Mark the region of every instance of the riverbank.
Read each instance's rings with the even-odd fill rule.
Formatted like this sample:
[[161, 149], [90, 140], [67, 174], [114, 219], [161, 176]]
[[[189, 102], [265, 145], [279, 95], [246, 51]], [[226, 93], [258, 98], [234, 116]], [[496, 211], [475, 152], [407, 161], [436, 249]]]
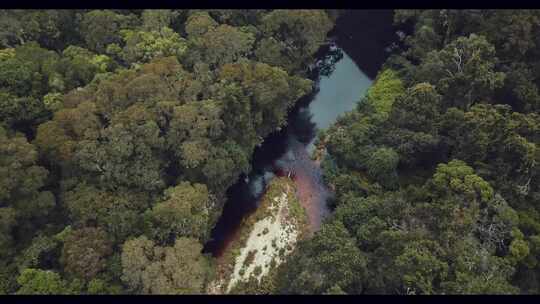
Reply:
[[212, 294], [235, 293], [242, 293], [242, 288], [237, 288], [238, 285], [250, 286], [259, 284], [264, 281], [268, 281], [268, 277], [273, 275], [276, 269], [293, 250], [297, 242], [307, 234], [308, 228], [307, 216], [297, 197], [295, 182], [287, 177], [279, 177], [272, 180], [268, 186], [256, 211], [245, 219], [240, 230], [227, 251], [218, 260], [218, 272], [216, 280], [210, 284], [208, 292]]

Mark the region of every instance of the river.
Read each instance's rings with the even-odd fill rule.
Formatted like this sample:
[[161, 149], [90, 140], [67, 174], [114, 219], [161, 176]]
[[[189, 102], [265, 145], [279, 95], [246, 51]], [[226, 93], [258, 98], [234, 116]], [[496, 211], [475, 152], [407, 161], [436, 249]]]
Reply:
[[[321, 169], [318, 163], [312, 160], [310, 156], [314, 148], [317, 131], [328, 127], [343, 113], [352, 110], [366, 93], [381, 65], [388, 55], [388, 48], [396, 38], [391, 25], [392, 12], [379, 10], [357, 11], [351, 10], [337, 20], [335, 29], [330, 33], [334, 44], [321, 52], [317, 62], [317, 69], [316, 87], [313, 93], [300, 99], [288, 115], [287, 126], [265, 138], [263, 144], [255, 149], [252, 160], [252, 171], [246, 176], [242, 176], [227, 192], [227, 199], [221, 217], [212, 232], [212, 240], [206, 244], [205, 251], [216, 257], [220, 257], [238, 233], [243, 218], [255, 211], [269, 181], [277, 175], [288, 175], [296, 182], [297, 194], [308, 215], [311, 232], [316, 231], [329, 213], [326, 201], [332, 195], [323, 182]], [[368, 29], [360, 30], [367, 25]]]

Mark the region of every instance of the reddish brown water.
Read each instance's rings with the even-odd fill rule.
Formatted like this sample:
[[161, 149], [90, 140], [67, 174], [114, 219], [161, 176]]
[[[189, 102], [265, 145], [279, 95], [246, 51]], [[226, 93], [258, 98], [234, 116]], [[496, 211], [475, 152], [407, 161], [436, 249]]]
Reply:
[[[285, 153], [272, 164], [272, 172], [266, 172], [267, 177], [251, 183], [251, 191], [255, 190], [254, 195], [251, 199], [255, 204], [251, 204], [251, 208], [245, 210], [242, 218], [244, 219], [254, 212], [261, 197], [265, 195], [267, 183], [274, 177], [288, 177], [294, 181], [300, 203], [305, 209], [308, 217], [309, 225], [309, 231], [314, 232], [319, 229], [324, 219], [330, 212], [327, 206], [326, 201], [331, 195], [323, 180], [322, 173], [319, 163], [311, 159], [305, 145], [294, 138], [289, 138], [288, 149]], [[212, 253], [216, 257], [221, 257], [232, 241], [238, 238], [241, 226], [241, 222], [232, 226]], [[227, 213], [232, 212], [228, 208]]]
[[330, 213], [326, 203], [327, 200], [331, 194], [324, 183], [322, 176], [322, 171], [318, 163], [312, 160], [309, 155], [305, 145], [293, 139], [288, 153], [276, 162], [276, 166], [283, 176], [289, 176], [294, 180], [297, 191], [297, 195], [301, 204], [305, 209], [308, 216], [310, 232], [313, 232], [319, 229], [324, 218]]

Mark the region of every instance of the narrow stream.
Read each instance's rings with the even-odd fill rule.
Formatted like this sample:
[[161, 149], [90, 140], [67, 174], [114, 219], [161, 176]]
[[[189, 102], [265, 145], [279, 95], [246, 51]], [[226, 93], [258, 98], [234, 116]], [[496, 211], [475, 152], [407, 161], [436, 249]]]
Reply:
[[[212, 240], [206, 244], [205, 251], [211, 253], [216, 257], [220, 257], [238, 233], [243, 218], [255, 211], [269, 181], [276, 176], [288, 175], [292, 177], [296, 184], [300, 201], [306, 210], [309, 218], [311, 232], [319, 230], [322, 220], [330, 213], [326, 203], [331, 194], [323, 182], [321, 167], [310, 158], [318, 130], [327, 128], [344, 112], [352, 110], [366, 93], [375, 76], [374, 69], [378, 69], [386, 57], [381, 55], [395, 36], [389, 27], [379, 27], [379, 32], [372, 30], [365, 32], [378, 38], [371, 37], [371, 42], [357, 44], [362, 35], [352, 35], [358, 25], [358, 18], [362, 15], [365, 21], [370, 24], [369, 20], [385, 17], [381, 24], [386, 23], [391, 12], [385, 11], [351, 11], [339, 19], [332, 35], [336, 43], [328, 48], [318, 60], [319, 76], [316, 89], [312, 94], [301, 99], [288, 115], [288, 126], [268, 136], [261, 146], [255, 149], [252, 162], [252, 170], [248, 176], [241, 176], [237, 183], [227, 190], [227, 199], [222, 215], [212, 233]], [[364, 72], [353, 58], [361, 58], [365, 61], [363, 65], [369, 72]], [[356, 56], [348, 55], [349, 50], [354, 51]], [[360, 55], [367, 52], [365, 58]], [[341, 47], [342, 43], [349, 48]]]

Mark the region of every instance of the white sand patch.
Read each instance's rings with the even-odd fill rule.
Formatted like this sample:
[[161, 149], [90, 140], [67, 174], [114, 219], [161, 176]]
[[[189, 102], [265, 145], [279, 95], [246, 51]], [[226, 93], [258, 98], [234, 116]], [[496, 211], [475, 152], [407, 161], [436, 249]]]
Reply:
[[[240, 251], [240, 255], [235, 259], [234, 269], [227, 287], [228, 293], [236, 283], [240, 281], [249, 281], [250, 276], [254, 276], [260, 282], [263, 276], [267, 274], [270, 269], [273, 260], [276, 266], [283, 262], [283, 258], [291, 252], [295, 245], [298, 237], [298, 226], [294, 220], [287, 216], [289, 211], [288, 206], [288, 200], [289, 186], [287, 186], [287, 191], [280, 196], [272, 198], [272, 205], [269, 207], [272, 214], [255, 223], [244, 247]], [[254, 270], [258, 268], [257, 273]]]
[[208, 294], [221, 294], [222, 287], [223, 283], [223, 280], [219, 279], [213, 281], [208, 284], [207, 291]]

